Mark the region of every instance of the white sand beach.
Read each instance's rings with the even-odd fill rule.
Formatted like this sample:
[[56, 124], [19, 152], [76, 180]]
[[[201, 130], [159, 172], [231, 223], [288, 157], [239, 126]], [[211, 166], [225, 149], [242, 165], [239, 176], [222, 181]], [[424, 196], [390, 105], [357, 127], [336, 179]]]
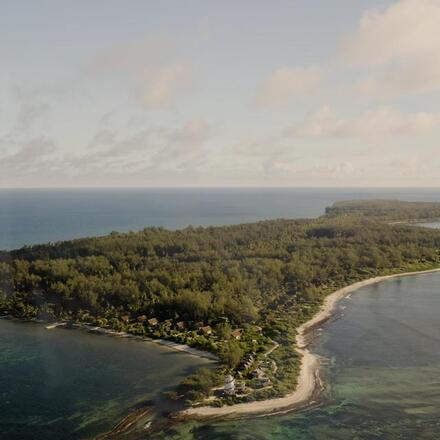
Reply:
[[225, 406], [219, 408], [207, 406], [191, 408], [182, 412], [182, 416], [197, 417], [209, 417], [244, 414], [267, 414], [295, 408], [303, 407], [309, 404], [320, 384], [319, 371], [320, 366], [319, 357], [308, 349], [307, 334], [309, 330], [326, 320], [330, 317], [338, 301], [357, 289], [383, 281], [399, 277], [417, 275], [435, 272], [439, 272], [440, 268], [436, 269], [414, 272], [408, 272], [371, 278], [363, 281], [358, 282], [340, 289], [334, 292], [326, 297], [319, 312], [311, 319], [299, 327], [296, 339], [297, 345], [297, 350], [302, 356], [301, 370], [298, 379], [298, 384], [296, 390], [292, 393], [284, 397]]

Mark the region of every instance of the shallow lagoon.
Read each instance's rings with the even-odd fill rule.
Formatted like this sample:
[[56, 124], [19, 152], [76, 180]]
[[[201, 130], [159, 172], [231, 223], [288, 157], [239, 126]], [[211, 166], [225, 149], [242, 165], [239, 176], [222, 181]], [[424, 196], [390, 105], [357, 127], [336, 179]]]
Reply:
[[208, 361], [173, 351], [150, 343], [93, 335], [82, 331], [61, 329], [47, 330], [43, 325], [7, 321], [3, 319], [0, 323], [0, 438], [9, 440], [48, 439], [79, 439], [92, 437], [111, 428], [126, 415], [129, 408], [151, 399], [160, 399], [160, 392], [171, 389], [185, 376], [201, 366], [207, 365]]
[[321, 336], [315, 341], [315, 350], [328, 359], [323, 371], [329, 385], [325, 395], [325, 401], [319, 407], [298, 413], [252, 419], [211, 423], [189, 423], [173, 427], [154, 437], [164, 439], [313, 439], [321, 440], [334, 439], [348, 440], [357, 439], [440, 439], [440, 355], [440, 273], [391, 280], [375, 285], [362, 288], [340, 303], [334, 318], [323, 326]]
[[[341, 301], [333, 319], [324, 324], [315, 343], [315, 350], [327, 359], [322, 369], [329, 385], [321, 406], [300, 413], [223, 422], [174, 424], [151, 438], [166, 439], [430, 439], [440, 438], [440, 322], [438, 318], [440, 307], [440, 272], [391, 280], [363, 288]], [[83, 332], [59, 329], [48, 331], [43, 326], [0, 320], [0, 424], [5, 439], [73, 439], [88, 438], [111, 427], [126, 414], [128, 408], [147, 399], [158, 398], [160, 391], [172, 388], [182, 377], [206, 362], [147, 343], [128, 340], [116, 340]]]

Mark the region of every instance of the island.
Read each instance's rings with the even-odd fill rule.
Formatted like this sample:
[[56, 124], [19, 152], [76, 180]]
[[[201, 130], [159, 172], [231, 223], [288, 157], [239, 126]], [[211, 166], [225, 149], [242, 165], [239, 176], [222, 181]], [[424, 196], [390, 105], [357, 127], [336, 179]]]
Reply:
[[426, 222], [440, 219], [440, 203], [436, 202], [411, 202], [395, 200], [376, 200], [351, 200], [335, 202], [332, 206], [326, 208], [326, 214], [330, 216], [347, 215], [354, 215], [391, 221], [397, 222], [401, 221], [405, 223], [412, 222]]
[[320, 218], [294, 220], [282, 219], [219, 227], [189, 227], [176, 231], [152, 227], [136, 232], [123, 233], [113, 232], [108, 235], [26, 247], [0, 254], [0, 315], [44, 322], [48, 326], [78, 327], [109, 335], [124, 335], [161, 341], [177, 348], [191, 349], [195, 355], [204, 353], [217, 361], [215, 368], [205, 368], [185, 379], [169, 397], [187, 405], [186, 417], [220, 414], [266, 412], [308, 403], [319, 389], [319, 361], [308, 349], [310, 331], [329, 316], [337, 300], [360, 286], [390, 277], [440, 269], [440, 231], [416, 226], [411, 223], [440, 217], [440, 203], [408, 202], [384, 200], [364, 201], [335, 202]]

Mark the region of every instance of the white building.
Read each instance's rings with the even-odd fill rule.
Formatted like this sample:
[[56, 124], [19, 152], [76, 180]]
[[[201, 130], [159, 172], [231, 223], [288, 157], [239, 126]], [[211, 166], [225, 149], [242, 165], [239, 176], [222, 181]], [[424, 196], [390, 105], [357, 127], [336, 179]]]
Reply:
[[225, 377], [224, 386], [224, 393], [227, 395], [235, 395], [235, 379], [230, 375], [229, 375]]

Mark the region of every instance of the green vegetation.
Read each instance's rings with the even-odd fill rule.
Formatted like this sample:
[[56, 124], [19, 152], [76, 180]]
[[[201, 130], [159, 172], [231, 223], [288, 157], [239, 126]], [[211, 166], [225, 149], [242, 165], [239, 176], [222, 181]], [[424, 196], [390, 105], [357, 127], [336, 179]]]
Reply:
[[207, 368], [201, 368], [197, 373], [189, 376], [181, 382], [178, 388], [178, 393], [184, 395], [186, 400], [193, 401], [199, 401], [204, 398], [208, 397], [214, 387], [221, 385], [221, 381], [219, 380], [219, 376], [213, 371]]
[[413, 221], [427, 219], [436, 219], [440, 218], [440, 203], [434, 202], [410, 202], [394, 200], [351, 200], [349, 201], [342, 201], [336, 202], [330, 207], [326, 208], [327, 215], [358, 215], [366, 217], [372, 217], [387, 220], [409, 220]]
[[[0, 312], [28, 319], [61, 320], [87, 323], [141, 335], [170, 339], [216, 353], [222, 361], [220, 374], [231, 372], [242, 379], [247, 390], [243, 395], [224, 398], [213, 403], [261, 399], [285, 394], [295, 387], [300, 361], [295, 349], [295, 329], [316, 312], [325, 296], [338, 288], [376, 275], [440, 267], [440, 231], [401, 225], [391, 225], [382, 221], [397, 218], [421, 218], [440, 211], [435, 205], [384, 201], [362, 202], [341, 202], [328, 209], [325, 217], [309, 220], [277, 220], [223, 227], [189, 228], [177, 231], [149, 228], [137, 233], [113, 233], [105, 237], [83, 239], [29, 247], [0, 254]], [[203, 370], [198, 377], [191, 377], [183, 383], [180, 391], [188, 400], [197, 400], [206, 396], [219, 379]], [[257, 366], [263, 370], [263, 377], [252, 377]], [[279, 347], [267, 354], [277, 342]]]

